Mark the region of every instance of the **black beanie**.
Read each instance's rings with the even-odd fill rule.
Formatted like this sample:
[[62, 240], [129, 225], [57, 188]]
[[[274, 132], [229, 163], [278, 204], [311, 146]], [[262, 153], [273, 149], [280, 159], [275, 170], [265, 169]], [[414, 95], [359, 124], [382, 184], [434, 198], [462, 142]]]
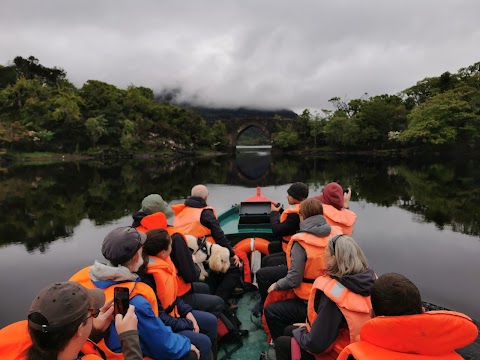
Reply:
[[305, 184], [301, 182], [296, 182], [291, 185], [287, 191], [287, 193], [295, 199], [299, 201], [302, 201], [308, 198], [309, 190], [306, 184]]

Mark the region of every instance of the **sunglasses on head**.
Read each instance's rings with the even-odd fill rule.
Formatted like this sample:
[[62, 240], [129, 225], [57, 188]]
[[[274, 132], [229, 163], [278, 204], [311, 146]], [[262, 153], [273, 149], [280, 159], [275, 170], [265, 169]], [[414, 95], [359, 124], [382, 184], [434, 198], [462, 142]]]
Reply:
[[332, 255], [335, 255], [336, 243], [338, 239], [342, 236], [344, 235], [342, 234], [334, 236], [331, 240], [332, 244]]

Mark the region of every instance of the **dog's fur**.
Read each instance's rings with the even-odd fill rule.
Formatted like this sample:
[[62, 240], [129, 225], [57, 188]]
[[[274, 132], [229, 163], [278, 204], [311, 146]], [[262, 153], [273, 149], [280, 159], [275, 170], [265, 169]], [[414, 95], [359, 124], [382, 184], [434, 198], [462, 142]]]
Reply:
[[[207, 241], [206, 244], [209, 253], [211, 254], [208, 263], [209, 267], [212, 271], [226, 273], [230, 266], [230, 253], [228, 249], [217, 244], [212, 244]], [[207, 260], [207, 255], [202, 250], [198, 250], [198, 245], [197, 238], [191, 235], [186, 235], [187, 243], [189, 248], [193, 250], [194, 256], [194, 262], [200, 267], [201, 271], [199, 278], [202, 282], [208, 275], [203, 264]]]

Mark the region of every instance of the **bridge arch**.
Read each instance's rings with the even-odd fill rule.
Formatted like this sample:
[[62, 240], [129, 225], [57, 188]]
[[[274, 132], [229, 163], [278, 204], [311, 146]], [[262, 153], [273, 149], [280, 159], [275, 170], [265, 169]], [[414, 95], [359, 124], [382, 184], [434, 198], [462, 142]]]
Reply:
[[247, 122], [245, 123], [240, 126], [233, 132], [229, 134], [230, 139], [229, 140], [230, 146], [236, 147], [235, 146], [237, 145], [239, 137], [248, 129], [252, 128], [253, 127], [258, 129], [264, 134], [267, 139], [269, 139], [269, 144], [271, 143], [272, 137], [272, 133], [271, 129], [268, 128], [257, 122]]
[[[285, 128], [290, 124], [295, 130], [299, 131], [302, 124], [294, 119], [278, 118], [273, 117], [269, 118], [261, 117], [263, 118], [252, 117], [250, 118], [241, 118], [222, 120], [226, 127], [228, 139], [228, 147], [230, 151], [234, 152], [239, 136], [246, 130], [251, 127], [256, 127], [262, 131], [271, 142], [272, 140], [272, 135], [276, 132], [280, 131]], [[272, 143], [273, 147], [276, 144]]]

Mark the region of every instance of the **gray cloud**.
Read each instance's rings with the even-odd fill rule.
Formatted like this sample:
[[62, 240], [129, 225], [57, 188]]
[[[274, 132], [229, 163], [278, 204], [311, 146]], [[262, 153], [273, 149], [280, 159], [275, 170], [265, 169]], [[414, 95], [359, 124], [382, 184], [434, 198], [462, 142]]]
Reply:
[[0, 9], [0, 63], [5, 64], [16, 56], [36, 55], [44, 65], [62, 67], [67, 71], [69, 79], [79, 86], [89, 79], [97, 79], [123, 87], [133, 84], [147, 86], [159, 91], [165, 88], [182, 88], [182, 99], [212, 106], [246, 106], [266, 108], [320, 108], [328, 106], [328, 99], [334, 96], [348, 99], [357, 98], [366, 92], [370, 95], [399, 92], [427, 76], [436, 76], [448, 70], [452, 72], [479, 61], [480, 25], [480, 2], [473, 0], [407, 0], [396, 2], [377, 0], [324, 2], [311, 0], [283, 2], [273, 0], [255, 1], [167, 1], [85, 0], [81, 1], [49, 0], [3, 0]]

